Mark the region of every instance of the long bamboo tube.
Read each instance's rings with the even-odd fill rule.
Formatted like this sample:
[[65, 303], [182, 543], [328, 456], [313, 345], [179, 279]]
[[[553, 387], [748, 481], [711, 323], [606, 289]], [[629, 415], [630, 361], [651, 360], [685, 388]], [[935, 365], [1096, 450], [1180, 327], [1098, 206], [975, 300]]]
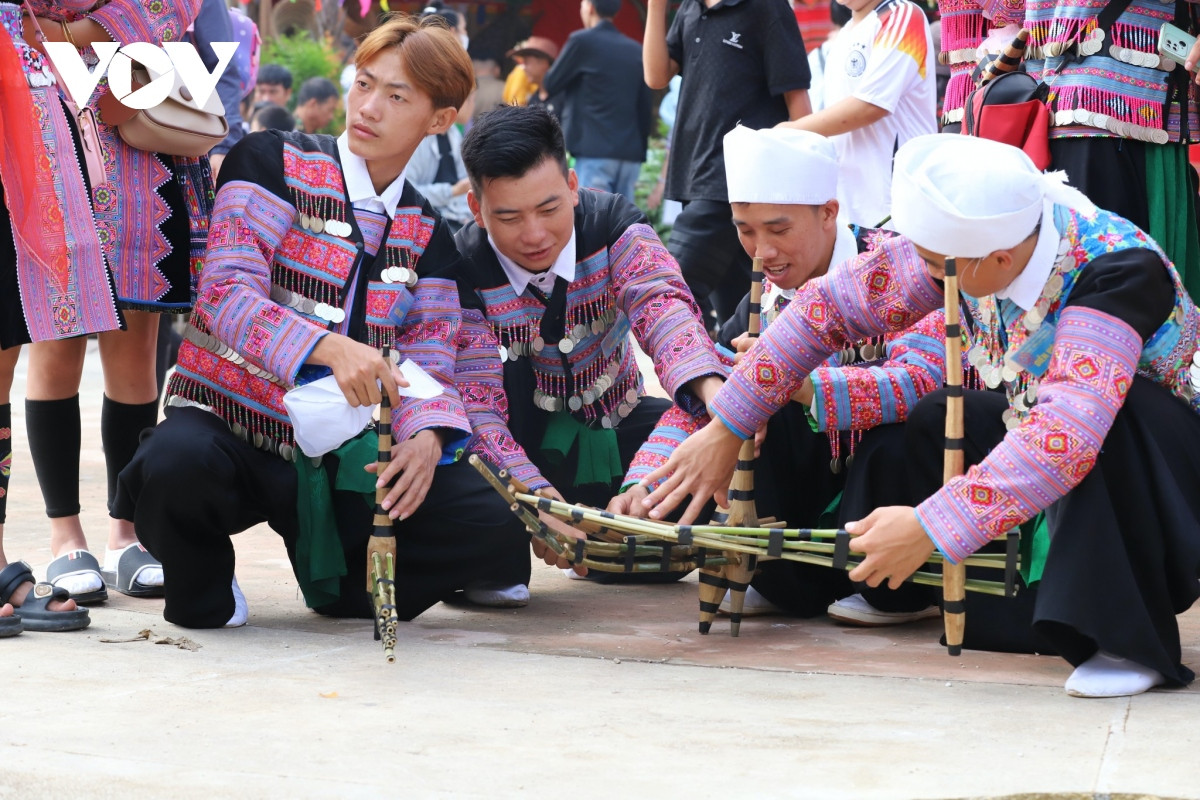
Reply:
[[[959, 296], [956, 258], [948, 257], [945, 261], [944, 284], [946, 406], [944, 461], [943, 480], [947, 482], [964, 473], [963, 371], [961, 353], [961, 332], [959, 314]], [[943, 610], [947, 651], [952, 656], [960, 656], [965, 630], [965, 595], [966, 565], [946, 562], [943, 566]]]
[[[730, 505], [727, 525], [749, 528], [759, 527], [754, 491], [755, 438], [751, 437], [742, 444], [729, 491]], [[739, 636], [746, 592], [756, 570], [756, 558], [744, 556], [737, 563], [726, 566], [723, 571], [730, 598], [730, 634], [734, 637]], [[756, 340], [761, 332], [761, 300], [763, 284], [763, 259], [755, 256], [752, 261], [752, 279], [750, 295], [747, 336]]]
[[[395, 605], [394, 580], [394, 567], [397, 557], [397, 545], [393, 522], [382, 505], [389, 491], [389, 486], [381, 486], [376, 489], [376, 503], [373, 522], [374, 528], [367, 544], [367, 591], [372, 596], [376, 613], [376, 639], [384, 639], [385, 656], [389, 662], [394, 661], [395, 627], [398, 621]], [[377, 475], [382, 475], [391, 459], [392, 434], [391, 429], [392, 415], [389, 396], [384, 392], [381, 399], [378, 432]], [[382, 358], [390, 364], [390, 349], [386, 345], [382, 351]], [[387, 630], [390, 623], [391, 627], [390, 637]]]

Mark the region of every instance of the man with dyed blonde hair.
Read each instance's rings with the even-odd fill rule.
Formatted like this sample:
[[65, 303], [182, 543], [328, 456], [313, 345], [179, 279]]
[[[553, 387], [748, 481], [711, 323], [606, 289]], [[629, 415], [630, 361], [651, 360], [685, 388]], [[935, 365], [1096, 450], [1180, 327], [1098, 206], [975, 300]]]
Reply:
[[[246, 601], [235, 581], [231, 535], [265, 521], [283, 537], [307, 604], [323, 615], [369, 617], [372, 609], [365, 588], [365, 557], [375, 486], [392, 486], [382, 504], [397, 524], [399, 555], [396, 580], [397, 613], [408, 620], [458, 590], [486, 602], [477, 585], [487, 577], [517, 586], [529, 581], [528, 535], [481, 478], [459, 458], [471, 428], [454, 381], [455, 341], [462, 319], [456, 283], [459, 259], [446, 225], [405, 178], [406, 165], [423, 137], [447, 130], [474, 84], [472, 64], [454, 33], [439, 22], [397, 17], [376, 28], [360, 45], [348, 98], [347, 131], [340, 137], [269, 131], [248, 136], [232, 150], [223, 166], [197, 300], [167, 395], [167, 418], [143, 443], [121, 480], [117, 517], [133, 520], [167, 575], [165, 619], [189, 627], [237, 626], [247, 621]], [[375, 476], [375, 445], [360, 433], [329, 452], [303, 452], [283, 400], [286, 390], [331, 375], [349, 406], [373, 406], [386, 394], [392, 403], [394, 444], [386, 470]], [[444, 389], [433, 398], [400, 397], [405, 380], [379, 350], [385, 346], [422, 366]]]

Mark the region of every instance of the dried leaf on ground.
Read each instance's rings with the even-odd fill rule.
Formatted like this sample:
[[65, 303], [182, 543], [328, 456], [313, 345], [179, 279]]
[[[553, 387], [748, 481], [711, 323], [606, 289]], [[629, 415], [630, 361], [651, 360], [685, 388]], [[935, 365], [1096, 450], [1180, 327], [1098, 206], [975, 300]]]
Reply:
[[155, 640], [154, 644], [165, 645], [172, 645], [184, 650], [195, 651], [199, 650], [202, 646], [185, 637], [176, 638], [164, 637], [159, 639]]
[[97, 640], [102, 643], [128, 643], [148, 640], [153, 634], [150, 629], [144, 629], [135, 636], [131, 638], [121, 639], [110, 639], [104, 638]]

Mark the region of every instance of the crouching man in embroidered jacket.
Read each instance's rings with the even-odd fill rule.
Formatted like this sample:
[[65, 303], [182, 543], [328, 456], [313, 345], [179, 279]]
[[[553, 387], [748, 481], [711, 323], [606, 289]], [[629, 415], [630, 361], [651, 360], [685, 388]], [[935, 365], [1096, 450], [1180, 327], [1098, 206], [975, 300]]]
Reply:
[[532, 487], [572, 502], [603, 507], [618, 487], [629, 462], [671, 402], [646, 395], [634, 351], [635, 341], [652, 360], [661, 385], [674, 399], [694, 410], [702, 409], [721, 384], [722, 365], [698, 317], [698, 310], [676, 264], [641, 212], [619, 195], [580, 189], [574, 171], [567, 168], [562, 133], [555, 119], [539, 107], [503, 107], [481, 117], [463, 141], [463, 160], [472, 185], [467, 199], [475, 219], [455, 236], [464, 260], [462, 272], [464, 325], [474, 331], [460, 360], [460, 383], [473, 423], [472, 449]]
[[909, 479], [909, 502], [877, 508], [863, 519], [847, 523], [852, 548], [865, 556], [850, 577], [895, 589], [937, 550], [955, 564], [1044, 510], [1049, 532], [1031, 624], [1040, 641], [1075, 667], [1064, 687], [1071, 696], [1100, 697], [1135, 695], [1160, 684], [1185, 685], [1195, 676], [1183, 663], [1177, 616], [1200, 597], [1200, 405], [1200, 315], [1162, 249], [1132, 223], [1098, 208], [1057, 174], [1045, 175], [1017, 148], [976, 137], [931, 135], [910, 140], [896, 154], [892, 205], [898, 238], [884, 244], [873, 258], [851, 261], [810, 283], [743, 360], [710, 406], [716, 419], [677, 448], [668, 463], [646, 480], [667, 479], [644, 501], [658, 517], [687, 496], [723, 495], [739, 447], [825, 357], [846, 341], [906, 325], [942, 305], [945, 259], [956, 257], [962, 293], [978, 299], [971, 309], [978, 332], [968, 356], [989, 388], [1006, 391], [963, 391], [965, 474], [940, 485], [947, 389], [931, 393], [917, 404], [905, 425], [910, 452], [896, 466]]
[[[462, 400], [454, 385], [455, 339], [462, 321], [455, 275], [460, 261], [446, 225], [404, 178], [405, 165], [424, 136], [447, 130], [474, 84], [471, 62], [452, 32], [436, 23], [397, 18], [375, 30], [357, 49], [357, 73], [348, 97], [348, 131], [340, 138], [269, 131], [248, 137], [230, 152], [223, 166], [198, 298], [168, 393], [168, 418], [144, 440], [132, 464], [122, 473], [118, 517], [133, 520], [147, 547], [163, 564], [166, 575], [166, 620], [195, 628], [245, 624], [247, 606], [234, 578], [233, 534], [265, 521], [283, 537], [307, 603], [322, 614], [371, 617], [365, 577], [365, 546], [371, 531], [375, 481], [391, 486], [384, 505], [398, 526], [397, 605], [400, 618], [409, 620], [452, 593], [488, 578], [511, 585], [528, 583], [528, 536], [495, 494], [460, 457], [471, 430]], [[355, 438], [315, 463], [300, 452], [282, 400], [287, 388], [332, 373], [350, 406], [375, 405], [386, 392], [394, 405], [392, 462], [375, 477], [373, 446]], [[395, 390], [405, 381], [379, 351], [386, 344], [416, 362], [446, 387], [444, 393], [429, 400], [400, 399]]]
[[[938, 309], [905, 329], [855, 341], [826, 360], [756, 434], [760, 445], [753, 479], [758, 515], [786, 521], [790, 527], [815, 527], [865, 516], [896, 478], [878, 469], [878, 457], [903, 439], [903, 422], [920, 397], [942, 386], [944, 375], [944, 314]], [[896, 233], [839, 223], [839, 167], [834, 142], [818, 134], [781, 128], [754, 130], [739, 126], [724, 137], [726, 175], [735, 228], [748, 255], [763, 258], [762, 329], [767, 331], [807, 282], [895, 237]], [[784, 613], [805, 618], [827, 613], [843, 623], [875, 626], [904, 623], [940, 614], [927, 588], [908, 585], [902, 591], [866, 590], [857, 595], [844, 571], [784, 560], [762, 562], [746, 597], [744, 614]], [[609, 511], [644, 516], [643, 500], [650, 489], [639, 481], [663, 464], [681, 442], [709, 421], [707, 413], [697, 416], [676, 405], [667, 412], [631, 464], [620, 494], [608, 505]], [[721, 330], [719, 342], [742, 358], [755, 340], [747, 335], [750, 301], [748, 294]]]

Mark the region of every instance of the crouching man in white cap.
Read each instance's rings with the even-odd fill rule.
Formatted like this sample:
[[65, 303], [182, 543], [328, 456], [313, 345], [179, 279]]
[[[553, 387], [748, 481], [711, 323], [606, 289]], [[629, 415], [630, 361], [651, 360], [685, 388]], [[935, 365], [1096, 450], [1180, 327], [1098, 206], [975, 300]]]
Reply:
[[[904, 421], [920, 397], [941, 387], [944, 380], [943, 313], [938, 309], [907, 329], [850, 342], [812, 372], [792, 398], [758, 430], [761, 447], [755, 478], [755, 498], [760, 515], [784, 520], [792, 527], [815, 527], [825, 521], [859, 519], [873, 509], [872, 499], [896, 493], [896, 477], [875, 467], [877, 454], [902, 447]], [[733, 220], [746, 253], [763, 259], [762, 327], [767, 330], [807, 282], [827, 273], [832, 266], [871, 250], [897, 234], [838, 223], [838, 164], [834, 142], [815, 133], [781, 128], [754, 130], [739, 126], [724, 137], [725, 167]], [[857, 595], [845, 572], [783, 560], [764, 563], [747, 594], [744, 614], [785, 613], [806, 618], [827, 612], [836, 620], [864, 626], [899, 624], [939, 615], [934, 592], [909, 584], [899, 591], [869, 590]], [[645, 513], [641, 503], [648, 491], [639, 481], [664, 463], [676, 445], [710, 419], [673, 406], [634, 459], [624, 481], [625, 492], [613, 500], [608, 509], [622, 513]], [[748, 293], [721, 331], [718, 342], [741, 357], [755, 340], [747, 335], [751, 300]], [[906, 487], [888, 502], [901, 502], [908, 496]]]
[[[990, 386], [1007, 393], [965, 392], [967, 472], [911, 505], [883, 507], [847, 527], [856, 536], [850, 547], [866, 556], [851, 578], [896, 587], [937, 550], [955, 563], [1044, 509], [1051, 535], [1032, 618], [1036, 633], [1076, 668], [1065, 684], [1069, 694], [1088, 697], [1134, 695], [1158, 685], [1187, 685], [1194, 673], [1182, 664], [1176, 615], [1188, 609], [1200, 594], [1200, 379], [1200, 315], [1159, 246], [1126, 220], [1096, 208], [1079, 193], [1037, 170], [1023, 153], [1006, 145], [962, 135], [915, 138], [897, 152], [892, 193], [896, 228], [904, 237], [884, 243], [872, 257], [845, 263], [807, 285], [737, 368], [709, 407], [718, 418], [679, 447], [665, 466], [646, 477], [650, 482], [666, 479], [645, 501], [657, 518], [688, 496], [724, 498], [739, 446], [800, 387], [806, 375], [846, 341], [904, 326], [940, 306], [945, 257], [957, 257], [962, 292], [979, 299], [972, 312], [981, 332], [968, 355]], [[940, 422], [922, 421], [922, 406], [944, 403], [936, 392], [919, 403], [908, 426], [924, 425], [925, 447], [910, 454], [914, 474], [940, 461]]]

